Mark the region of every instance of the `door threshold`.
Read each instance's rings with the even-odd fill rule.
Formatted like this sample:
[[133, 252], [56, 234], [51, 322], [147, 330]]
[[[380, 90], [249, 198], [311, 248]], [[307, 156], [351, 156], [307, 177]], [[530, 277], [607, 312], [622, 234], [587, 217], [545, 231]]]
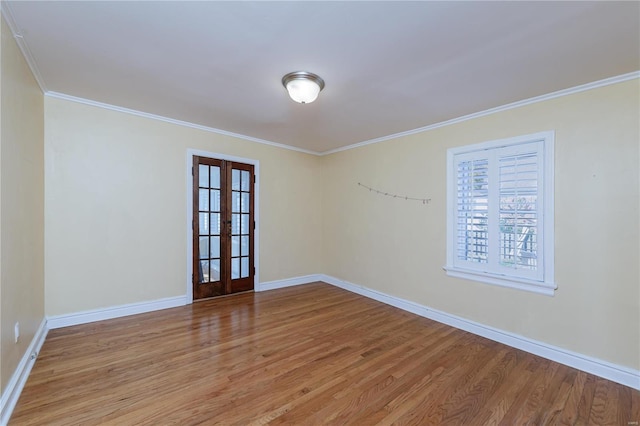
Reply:
[[209, 301], [224, 298], [226, 298], [238, 295], [250, 293], [254, 293], [256, 289], [251, 289], [253, 290], [248, 290], [229, 294], [214, 296], [209, 297], [205, 298], [195, 299], [192, 300], [192, 303], [195, 303], [203, 301]]

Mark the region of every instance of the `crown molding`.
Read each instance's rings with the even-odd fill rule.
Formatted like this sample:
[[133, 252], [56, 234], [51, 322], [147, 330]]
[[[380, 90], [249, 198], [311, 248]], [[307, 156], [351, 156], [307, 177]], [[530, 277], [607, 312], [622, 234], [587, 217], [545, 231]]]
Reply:
[[364, 141], [343, 147], [318, 153], [322, 156], [328, 155], [364, 146], [382, 142], [439, 128], [463, 122], [492, 114], [509, 110], [532, 104], [589, 90], [640, 78], [640, 71], [637, 71], [613, 77], [561, 90], [547, 94], [507, 104], [459, 117], [411, 130], [393, 134], [382, 137]]
[[45, 96], [74, 102], [105, 109], [128, 114], [155, 120], [186, 127], [231, 137], [280, 148], [304, 153], [314, 155], [320, 155], [317, 152], [293, 146], [270, 141], [206, 126], [162, 116], [100, 102], [56, 92], [48, 91]]
[[640, 70], [630, 73], [624, 74], [535, 97], [500, 106], [411, 130], [365, 141], [343, 147], [321, 152], [309, 150], [289, 145], [266, 140], [201, 125], [113, 105], [51, 91], [45, 92], [46, 96], [70, 101], [129, 114], [205, 131], [267, 145], [317, 156], [324, 156], [364, 146], [383, 142], [448, 126], [489, 115], [565, 96], [640, 78]]
[[46, 86], [43, 78], [40, 73], [35, 59], [31, 53], [28, 46], [16, 23], [9, 4], [4, 1], [0, 1], [0, 10], [13, 36], [13, 37], [21, 52], [36, 81], [43, 93], [47, 92]]
[[117, 106], [51, 91], [46, 91], [45, 95], [50, 97], [74, 102], [133, 115], [227, 136], [298, 152], [319, 156], [324, 156], [364, 146], [383, 142], [448, 126], [489, 115], [565, 96], [640, 78], [640, 70], [629, 73], [612, 77], [519, 101], [459, 117], [411, 130], [397, 133], [382, 137], [364, 141], [343, 147], [321, 152], [309, 150], [289, 145], [266, 140], [193, 123]]
[[564, 96], [640, 78], [640, 70], [629, 73], [604, 79], [511, 103], [414, 129], [364, 141], [327, 151], [315, 151], [223, 130], [131, 109], [47, 90], [46, 85], [35, 60], [18, 28], [9, 5], [4, 1], [0, 0], [0, 11], [9, 27], [18, 46], [34, 77], [45, 96], [79, 103], [156, 120], [213, 133], [298, 152], [319, 156], [324, 156], [364, 146], [387, 141], [459, 123], [481, 117]]

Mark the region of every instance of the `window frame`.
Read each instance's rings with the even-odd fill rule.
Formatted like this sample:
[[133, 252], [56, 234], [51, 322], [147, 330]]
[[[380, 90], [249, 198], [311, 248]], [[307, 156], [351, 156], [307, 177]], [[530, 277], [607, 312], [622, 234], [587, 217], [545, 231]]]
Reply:
[[[538, 133], [508, 138], [451, 148], [447, 150], [447, 252], [445, 270], [448, 276], [465, 279], [553, 296], [557, 287], [554, 281], [554, 152], [555, 134], [553, 130]], [[523, 145], [538, 144], [537, 156], [539, 165], [537, 210], [538, 244], [539, 261], [535, 274], [523, 274], [528, 276], [517, 276], [510, 274], [507, 268], [499, 266], [497, 261], [472, 265], [467, 261], [457, 261], [456, 253], [457, 249], [457, 177], [456, 163], [461, 159], [499, 158], [498, 150], [515, 152]], [[489, 248], [489, 253], [497, 253], [497, 242], [495, 229], [489, 226]], [[493, 161], [489, 166], [488, 174], [495, 182], [499, 169], [498, 161]], [[494, 206], [499, 202], [500, 194], [499, 190], [494, 192], [494, 197], [489, 196], [488, 204]], [[495, 211], [494, 207], [489, 207], [489, 211]], [[486, 156], [478, 155], [484, 152]]]

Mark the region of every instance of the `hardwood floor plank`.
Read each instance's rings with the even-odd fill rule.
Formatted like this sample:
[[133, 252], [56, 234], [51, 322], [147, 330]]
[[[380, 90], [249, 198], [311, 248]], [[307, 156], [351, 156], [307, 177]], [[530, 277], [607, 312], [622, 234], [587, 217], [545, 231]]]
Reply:
[[[354, 387], [345, 388], [334, 395], [335, 402], [318, 413], [313, 419], [318, 421], [343, 422], [349, 419], [355, 421], [359, 419], [372, 421], [376, 417], [372, 414], [378, 410], [378, 418], [384, 417], [387, 413], [385, 407], [391, 399], [401, 394], [406, 393], [406, 389], [421, 378], [429, 376], [432, 369], [439, 367], [432, 362], [433, 358], [428, 356], [429, 353], [434, 354], [433, 345], [427, 347], [420, 347], [404, 353], [395, 360], [389, 359], [386, 364], [378, 363], [371, 368], [371, 372], [361, 371], [366, 374], [359, 380], [354, 382]], [[438, 347], [450, 346], [456, 342], [454, 338], [444, 339], [440, 338], [438, 342]], [[380, 374], [373, 375], [377, 370]]]
[[511, 379], [506, 379], [500, 388], [496, 389], [490, 396], [482, 410], [475, 419], [479, 424], [496, 425], [500, 423], [524, 388], [531, 380], [532, 373], [526, 368], [528, 358], [531, 356], [518, 350], [514, 351], [520, 357], [519, 361], [510, 374]]
[[563, 365], [559, 365], [546, 390], [542, 398], [541, 405], [542, 409], [538, 410], [532, 421], [533, 424], [557, 424], [559, 421], [559, 417], [566, 402], [575, 374], [576, 370], [570, 367]]
[[589, 420], [590, 424], [607, 424], [605, 417], [605, 411], [607, 399], [607, 382], [603, 379], [597, 378], [596, 383], [592, 405]]
[[11, 418], [10, 425], [155, 425], [162, 424], [201, 425], [352, 424], [356, 425], [425, 424], [471, 425], [496, 424], [627, 424], [640, 416], [640, 392], [322, 283], [317, 283], [259, 293], [245, 293], [172, 309], [50, 331]]
[[502, 420], [500, 424], [504, 425], [517, 424], [534, 424], [533, 421], [538, 411], [542, 409], [542, 398], [554, 375], [559, 365], [551, 361], [545, 360], [539, 363], [534, 375], [533, 380], [526, 388], [522, 389], [518, 397]]
[[595, 393], [596, 381], [596, 377], [588, 374], [583, 390], [578, 408], [577, 416], [575, 424], [584, 425], [589, 424], [589, 420], [590, 416]]
[[588, 374], [582, 371], [578, 371], [571, 386], [560, 417], [559, 423], [563, 425], [573, 425], [576, 423], [578, 416], [578, 409]]
[[[623, 411], [619, 411], [619, 416], [625, 419], [628, 418], [627, 423], [635, 423], [640, 424], [640, 392], [635, 391], [625, 386], [622, 390], [623, 392], [631, 394], [630, 398], [631, 400], [631, 408], [630, 412], [625, 410]], [[622, 405], [620, 408], [622, 409]]]
[[[437, 424], [443, 415], [442, 404], [465, 383], [473, 378], [478, 369], [478, 365], [485, 365], [495, 354], [493, 348], [495, 343], [488, 341], [481, 344], [474, 338], [471, 344], [464, 348], [462, 354], [452, 353], [450, 357], [443, 360], [445, 369], [442, 375], [438, 376], [431, 387], [428, 387], [415, 397], [411, 398], [405, 403], [406, 407], [398, 408], [399, 413], [392, 413], [390, 417], [402, 424]], [[391, 419], [384, 418], [382, 423], [387, 424]]]
[[616, 423], [626, 425], [640, 424], [640, 394], [627, 387], [620, 387], [618, 390], [618, 406]]
[[516, 362], [514, 351], [510, 348], [503, 348], [498, 354], [477, 373], [476, 380], [470, 381], [456, 394], [445, 403], [442, 408], [445, 413], [441, 423], [452, 424], [470, 424], [476, 417], [489, 398], [495, 391], [505, 380], [515, 366]]
[[[410, 361], [397, 363], [391, 373], [397, 380], [397, 386], [380, 398], [380, 404], [376, 407], [368, 407], [368, 412], [359, 412], [359, 417], [367, 416], [367, 419], [382, 421], [393, 412], [398, 416], [405, 412], [404, 408], [414, 406], [410, 397], [427, 392], [427, 388], [434, 385], [435, 379], [445, 372], [445, 368], [439, 360], [460, 348], [463, 343], [472, 341], [472, 336], [464, 336], [465, 340], [460, 341], [460, 332], [449, 333], [438, 339], [437, 343], [424, 348], [413, 356]], [[388, 424], [392, 419], [386, 419]], [[330, 412], [329, 408], [324, 411]]]

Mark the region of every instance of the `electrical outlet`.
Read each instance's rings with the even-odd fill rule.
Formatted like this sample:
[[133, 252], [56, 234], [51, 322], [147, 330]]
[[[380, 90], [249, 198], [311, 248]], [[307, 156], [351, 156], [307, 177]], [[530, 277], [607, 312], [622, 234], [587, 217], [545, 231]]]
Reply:
[[19, 341], [20, 333], [19, 322], [16, 322], [14, 326], [15, 343], [18, 343]]

